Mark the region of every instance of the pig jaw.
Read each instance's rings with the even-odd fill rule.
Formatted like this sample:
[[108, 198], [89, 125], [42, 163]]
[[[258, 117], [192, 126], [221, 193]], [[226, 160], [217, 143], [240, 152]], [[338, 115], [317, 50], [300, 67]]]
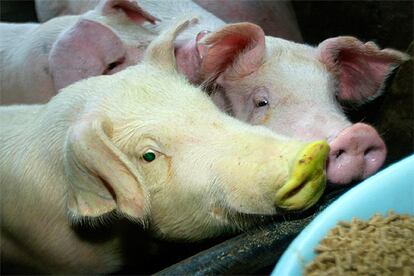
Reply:
[[[268, 139], [264, 144], [258, 143], [265, 152], [261, 157], [255, 148], [257, 160], [251, 160], [252, 155], [247, 154], [234, 162], [234, 160], [222, 161], [219, 157], [207, 167], [211, 168], [209, 174], [204, 176], [208, 183], [196, 183], [204, 175], [199, 175], [194, 183], [187, 183], [191, 187], [184, 188], [179, 192], [171, 190], [169, 196], [170, 206], [163, 205], [153, 206], [151, 218], [153, 218], [152, 224], [159, 235], [181, 239], [195, 240], [215, 236], [221, 233], [239, 231], [265, 220], [267, 215], [275, 214], [279, 209], [290, 210], [297, 210], [306, 209], [314, 204], [321, 196], [325, 187], [325, 176], [324, 167], [329, 148], [326, 142], [322, 141], [307, 145], [286, 143], [284, 152], [280, 147], [276, 152], [271, 146], [266, 149], [266, 145], [273, 144]], [[164, 200], [166, 196], [159, 192], [155, 196], [160, 197]], [[177, 221], [186, 224], [185, 228], [178, 226]], [[275, 158], [262, 157], [274, 153]], [[187, 178], [181, 181], [195, 181]], [[180, 203], [178, 206], [176, 198], [180, 198]], [[215, 147], [209, 147], [211, 153]], [[170, 185], [177, 187], [179, 183]], [[296, 152], [300, 149], [298, 154], [290, 154]], [[171, 214], [166, 217], [165, 213]]]

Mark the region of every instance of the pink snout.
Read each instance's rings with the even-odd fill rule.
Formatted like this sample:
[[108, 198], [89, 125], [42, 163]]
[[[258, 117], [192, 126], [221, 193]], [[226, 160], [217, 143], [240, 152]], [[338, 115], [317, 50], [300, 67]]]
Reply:
[[328, 180], [334, 184], [347, 184], [355, 180], [359, 180], [364, 179], [373, 174], [382, 166], [386, 156], [386, 148], [385, 144], [375, 129], [368, 125], [361, 123], [357, 123], [341, 131], [335, 139], [330, 144], [331, 149], [330, 152], [327, 167], [327, 172]]

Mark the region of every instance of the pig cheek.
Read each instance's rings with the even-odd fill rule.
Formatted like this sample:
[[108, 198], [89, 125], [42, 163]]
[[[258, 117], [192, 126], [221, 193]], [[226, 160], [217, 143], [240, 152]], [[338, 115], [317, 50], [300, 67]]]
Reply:
[[[295, 131], [299, 130], [296, 125], [306, 119], [299, 116], [304, 113], [300, 111], [300, 106], [296, 104], [296, 98], [292, 95], [281, 96], [269, 93], [269, 102], [268, 106], [256, 108], [255, 114], [252, 123], [258, 125], [263, 125], [278, 133], [278, 134], [287, 135], [290, 137], [297, 136], [301, 135], [295, 135]], [[292, 112], [293, 109], [296, 112]]]
[[272, 111], [269, 109], [265, 111], [263, 116], [260, 116], [260, 124], [263, 125], [267, 126], [269, 124], [270, 120], [272, 117]]
[[272, 111], [268, 106], [264, 107], [255, 107], [253, 103], [253, 107], [248, 120], [247, 122], [254, 125], [263, 125], [268, 127], [273, 115]]
[[247, 91], [246, 87], [237, 84], [237, 82], [229, 82], [227, 81], [221, 85], [222, 89], [220, 92], [222, 95], [222, 104], [218, 103], [215, 99], [216, 104], [217, 104], [222, 108], [224, 107], [225, 111], [240, 120], [246, 122], [250, 122], [252, 119], [254, 108], [252, 103], [251, 96]]
[[[258, 161], [245, 163], [241, 160], [234, 165], [237, 167], [229, 171], [239, 171], [244, 172], [239, 175], [229, 174], [223, 179], [222, 192], [218, 193], [224, 197], [220, 201], [224, 202], [230, 212], [234, 211], [247, 214], [273, 214], [275, 211], [273, 203], [273, 198], [274, 194], [278, 188], [275, 184], [280, 182], [279, 179], [287, 178], [287, 175], [283, 176], [280, 171], [270, 170], [269, 164], [264, 164], [262, 158], [256, 160]], [[226, 176], [226, 171], [221, 173]], [[251, 181], [246, 181], [247, 178]]]
[[150, 163], [142, 163], [146, 161], [141, 160], [137, 161], [141, 164], [138, 165], [141, 166], [144, 173], [144, 175], [150, 194], [153, 195], [163, 190], [166, 186], [171, 184], [173, 174], [172, 170], [171, 157], [160, 155], [156, 160]]
[[267, 189], [268, 183], [262, 182], [256, 182], [250, 186], [243, 189], [237, 188], [232, 192], [229, 191], [229, 195], [227, 200], [230, 207], [234, 210], [241, 213], [250, 214], [274, 214], [275, 210], [273, 204], [273, 200], [272, 200], [274, 193]]
[[[307, 141], [310, 133], [309, 125], [306, 121], [309, 119], [305, 118], [301, 118], [301, 116], [304, 116], [304, 113], [299, 114], [288, 111], [279, 110], [272, 107], [264, 114], [264, 116], [259, 119], [257, 124], [263, 125], [269, 128], [279, 134], [285, 136], [303, 141]], [[312, 126], [310, 128], [314, 130], [315, 126]]]

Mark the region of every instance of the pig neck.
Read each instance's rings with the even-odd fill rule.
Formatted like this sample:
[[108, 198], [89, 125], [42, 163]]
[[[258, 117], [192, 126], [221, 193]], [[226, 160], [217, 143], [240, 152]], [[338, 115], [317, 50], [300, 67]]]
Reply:
[[84, 98], [81, 92], [75, 91], [73, 97], [67, 97], [67, 93], [62, 93], [62, 97], [56, 96], [47, 105], [21, 106], [4, 107], [0, 109], [0, 147], [1, 151], [0, 160], [1, 208], [2, 223], [1, 227], [2, 243], [2, 253], [5, 258], [17, 258], [27, 265], [38, 268], [42, 271], [66, 273], [79, 273], [87, 271], [94, 273], [105, 273], [113, 271], [121, 264], [120, 257], [114, 250], [118, 247], [119, 239], [113, 237], [100, 243], [91, 243], [86, 239], [81, 238], [70, 225], [66, 213], [65, 193], [67, 188], [63, 165], [64, 142], [69, 128], [83, 107]]
[[[65, 182], [64, 176], [63, 165], [64, 145], [67, 133], [71, 124], [76, 117], [76, 112], [84, 106], [77, 100], [72, 101], [66, 97], [61, 97], [55, 96], [48, 104], [42, 105], [32, 105], [13, 106], [7, 107], [0, 112], [1, 125], [2, 131], [0, 135], [2, 144], [6, 150], [5, 154], [2, 154], [2, 159], [11, 162], [5, 162], [3, 166], [12, 166], [6, 171], [15, 172], [11, 167], [16, 168], [23, 168], [27, 171], [22, 178], [17, 181], [22, 182], [44, 189], [50, 189], [51, 193], [56, 192], [56, 194], [43, 194], [49, 203], [51, 198], [55, 198], [59, 206], [63, 206], [62, 197], [63, 197], [64, 185], [59, 184]], [[47, 175], [47, 179], [43, 178]]]

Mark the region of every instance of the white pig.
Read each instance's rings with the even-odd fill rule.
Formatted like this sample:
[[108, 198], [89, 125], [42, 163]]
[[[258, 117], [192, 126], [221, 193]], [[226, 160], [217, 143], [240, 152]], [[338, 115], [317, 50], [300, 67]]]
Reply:
[[[306, 141], [323, 138], [329, 141], [331, 148], [328, 163], [328, 180], [335, 184], [347, 184], [355, 180], [361, 180], [375, 173], [382, 165], [386, 156], [386, 145], [373, 127], [363, 123], [351, 124], [342, 111], [340, 102], [349, 102], [360, 105], [377, 97], [382, 93], [385, 80], [393, 69], [409, 58], [405, 53], [390, 49], [381, 50], [372, 42], [364, 43], [353, 37], [337, 37], [325, 40], [317, 48], [277, 38], [265, 36], [259, 27], [249, 24], [235, 24], [224, 27], [205, 38], [200, 44], [194, 47], [183, 47], [185, 57], [192, 54], [187, 52], [200, 53], [204, 57], [194, 63], [202, 80], [213, 80], [216, 87], [212, 96], [217, 105], [237, 118], [250, 123], [264, 125], [286, 136]], [[191, 68], [191, 63], [185, 65]]]
[[156, 36], [141, 26], [145, 21], [155, 24], [156, 18], [145, 12], [134, 2], [119, 0], [104, 0], [96, 8], [80, 16], [67, 16], [56, 18], [42, 24], [24, 24], [0, 23], [0, 82], [1, 104], [24, 103], [45, 103], [60, 89], [78, 80], [92, 76], [112, 74], [130, 65], [135, 64], [141, 59], [144, 50]]
[[[275, 214], [280, 207], [289, 210], [305, 210], [319, 199], [325, 185], [324, 167], [329, 148], [326, 142], [302, 143], [279, 136], [264, 127], [248, 125], [221, 112], [200, 89], [190, 85], [186, 79], [176, 71], [173, 44], [176, 34], [187, 26], [188, 21], [164, 33], [150, 45], [144, 57], [144, 62], [110, 76], [99, 76], [80, 81], [65, 88], [46, 105], [0, 107], [0, 161], [2, 258], [50, 273], [107, 273], [116, 271], [123, 262], [121, 247], [123, 237], [119, 235], [98, 244], [79, 236], [72, 227], [81, 224], [94, 226], [104, 221], [111, 224], [111, 217], [104, 214], [123, 216], [134, 222], [142, 223], [150, 231], [161, 237], [192, 240], [202, 239], [237, 229], [239, 224], [248, 225], [255, 216]], [[9, 122], [12, 117], [22, 117]]]
[[[341, 109], [340, 102], [350, 102], [358, 105], [371, 100], [380, 95], [387, 77], [393, 69], [409, 58], [404, 53], [390, 49], [381, 50], [372, 42], [364, 43], [353, 37], [336, 37], [325, 40], [316, 47], [296, 43], [275, 37], [265, 36], [263, 30], [256, 25], [244, 23], [226, 25], [191, 1], [158, 1], [140, 0], [140, 6], [162, 21], [154, 25], [144, 24], [144, 27], [156, 32], [164, 29], [183, 14], [194, 14], [203, 16], [199, 25], [190, 29], [181, 36], [176, 48], [176, 55], [179, 69], [194, 83], [206, 82], [215, 86], [212, 96], [217, 105], [237, 118], [252, 124], [261, 124], [290, 137], [307, 141], [315, 139], [328, 139], [331, 149], [328, 164], [328, 179], [333, 184], [348, 184], [353, 181], [363, 179], [375, 173], [382, 165], [386, 156], [386, 145], [373, 127], [362, 123], [352, 124], [346, 117]], [[95, 5], [96, 1], [90, 0], [91, 6]], [[213, 32], [206, 36], [206, 30]], [[73, 6], [77, 1], [71, 0]]]
[[[217, 0], [194, 0], [195, 5], [188, 1], [182, 1], [179, 4], [180, 9], [185, 13], [190, 11], [203, 17], [203, 21], [207, 21], [209, 29], [215, 24], [223, 25], [223, 20], [226, 22], [240, 22], [245, 21], [257, 24], [262, 27], [267, 35], [280, 37], [298, 42], [302, 42], [301, 34], [296, 21], [295, 14], [291, 6], [289, 1], [248, 0], [239, 1]], [[35, 0], [35, 4], [37, 16], [40, 22], [44, 22], [54, 17], [65, 15], [81, 14], [93, 9], [97, 6], [100, 0]], [[155, 3], [156, 9], [164, 7], [171, 8], [173, 12], [170, 12], [171, 17], [180, 16], [179, 10], [176, 10], [169, 2], [161, 3], [165, 0], [160, 0]], [[135, 1], [139, 4], [142, 0], [130, 0]], [[144, 0], [144, 5], [151, 2]], [[210, 16], [211, 12], [215, 16]], [[190, 3], [188, 7], [184, 6]]]

